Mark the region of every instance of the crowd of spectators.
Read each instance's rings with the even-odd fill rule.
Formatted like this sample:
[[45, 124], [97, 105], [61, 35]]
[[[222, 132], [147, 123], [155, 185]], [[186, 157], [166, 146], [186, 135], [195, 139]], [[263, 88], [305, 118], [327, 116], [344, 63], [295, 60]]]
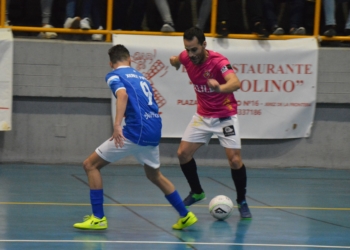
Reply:
[[[266, 38], [270, 35], [278, 35], [289, 34], [296, 35], [313, 34], [315, 0], [218, 0], [217, 29], [218, 35], [225, 37], [230, 33], [239, 34], [247, 34], [252, 33]], [[113, 0], [113, 30], [151, 31], [172, 32], [176, 31], [181, 32], [193, 26], [197, 26], [206, 32], [210, 31], [210, 19], [212, 0]], [[99, 0], [6, 0], [6, 25], [35, 26], [81, 29], [85, 30], [94, 29], [104, 29], [106, 23], [107, 1]], [[350, 5], [349, 0], [322, 0], [321, 27], [321, 34], [330, 37], [337, 35], [350, 35], [350, 15], [348, 10]], [[54, 32], [42, 32], [37, 35], [41, 38], [57, 38], [58, 34]], [[90, 39], [98, 41], [104, 40], [102, 34], [94, 34]]]

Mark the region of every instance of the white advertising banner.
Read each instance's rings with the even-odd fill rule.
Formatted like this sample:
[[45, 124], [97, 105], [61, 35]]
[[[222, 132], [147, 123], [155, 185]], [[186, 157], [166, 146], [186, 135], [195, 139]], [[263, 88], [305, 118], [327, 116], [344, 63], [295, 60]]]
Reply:
[[0, 29], [0, 131], [7, 131], [11, 130], [12, 126], [12, 88], [13, 82], [12, 84], [13, 74], [13, 38], [11, 29]]
[[[270, 139], [277, 139], [309, 137], [311, 130], [315, 113], [318, 54], [318, 44], [316, 38], [309, 38], [285, 40], [252, 40], [207, 38], [207, 49], [216, 51], [227, 57], [241, 82], [241, 89], [234, 93], [238, 104], [238, 114], [240, 125], [241, 138]], [[129, 49], [132, 60], [132, 66], [144, 74], [151, 82], [163, 122], [162, 137], [181, 137], [192, 116], [196, 111], [196, 96], [192, 85], [183, 66], [178, 71], [170, 65], [169, 58], [173, 55], [177, 55], [184, 49], [182, 37], [160, 36], [113, 35], [113, 44], [123, 44]], [[115, 98], [112, 97], [112, 117], [115, 118]]]

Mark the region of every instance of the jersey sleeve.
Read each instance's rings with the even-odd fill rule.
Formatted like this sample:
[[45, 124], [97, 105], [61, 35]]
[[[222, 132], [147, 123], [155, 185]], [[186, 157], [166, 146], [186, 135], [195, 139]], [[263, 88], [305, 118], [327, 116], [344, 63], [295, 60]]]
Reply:
[[108, 75], [107, 73], [106, 80], [107, 84], [111, 90], [114, 96], [116, 97], [116, 94], [119, 89], [125, 89], [125, 87], [123, 83], [118, 75], [109, 73]]
[[179, 54], [179, 60], [182, 65], [184, 65], [187, 54], [187, 53], [185, 50], [183, 51]]
[[221, 72], [223, 77], [224, 77], [228, 74], [231, 73], [235, 73], [232, 67], [232, 66], [229, 61], [225, 58], [222, 60], [217, 64], [220, 69]]

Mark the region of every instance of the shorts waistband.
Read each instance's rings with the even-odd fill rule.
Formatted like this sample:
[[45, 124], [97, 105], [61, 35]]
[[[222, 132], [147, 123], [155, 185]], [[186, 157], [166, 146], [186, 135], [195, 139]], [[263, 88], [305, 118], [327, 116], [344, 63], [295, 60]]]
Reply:
[[220, 122], [231, 119], [231, 116], [227, 116], [229, 117], [223, 117], [219, 118], [219, 120]]

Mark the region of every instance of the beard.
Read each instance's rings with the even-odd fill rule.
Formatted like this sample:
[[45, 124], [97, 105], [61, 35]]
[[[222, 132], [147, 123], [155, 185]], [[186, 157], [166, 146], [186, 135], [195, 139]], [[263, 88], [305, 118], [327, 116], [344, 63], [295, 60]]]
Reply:
[[190, 59], [192, 63], [197, 65], [202, 63], [203, 61], [204, 55], [202, 54], [192, 57], [190, 57]]

